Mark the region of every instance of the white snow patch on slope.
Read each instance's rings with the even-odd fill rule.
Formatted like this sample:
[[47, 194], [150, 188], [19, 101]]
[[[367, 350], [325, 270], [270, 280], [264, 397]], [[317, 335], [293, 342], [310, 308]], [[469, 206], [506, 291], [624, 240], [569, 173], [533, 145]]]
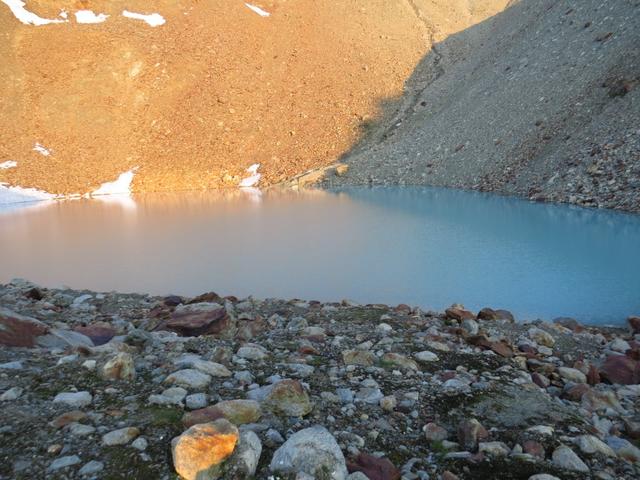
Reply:
[[11, 161], [7, 161], [0, 163], [0, 169], [8, 169], [17, 167], [17, 163], [18, 162], [14, 161], [9, 160]]
[[56, 198], [56, 195], [33, 188], [25, 188], [17, 186], [10, 186], [5, 183], [0, 183], [0, 205], [47, 200], [51, 200]]
[[45, 156], [49, 156], [51, 153], [51, 151], [39, 143], [36, 143], [34, 146], [33, 150]]
[[239, 187], [244, 188], [253, 187], [257, 185], [261, 177], [261, 174], [257, 172], [257, 171], [261, 164], [254, 164], [245, 170], [251, 175], [241, 180]]
[[246, 6], [253, 11], [259, 15], [263, 17], [269, 17], [270, 13], [264, 10], [257, 6], [247, 3], [245, 3]]
[[124, 10], [121, 14], [125, 17], [133, 19], [142, 20], [151, 26], [154, 27], [162, 25], [166, 23], [165, 19], [160, 14], [156, 13], [151, 14], [147, 15], [128, 11]]
[[101, 23], [105, 21], [110, 16], [102, 13], [96, 15], [92, 10], [80, 10], [75, 12], [75, 15], [77, 23], [88, 24], [92, 24]]
[[135, 173], [136, 168], [130, 170], [119, 175], [119, 177], [115, 181], [103, 183], [99, 188], [91, 193], [92, 196], [105, 195], [130, 195], [131, 191], [130, 187]]
[[20, 0], [0, 0], [9, 7], [12, 12], [17, 19], [24, 24], [39, 26], [48, 24], [63, 23], [67, 21], [63, 19], [45, 19], [40, 17], [36, 14], [25, 9], [26, 3]]

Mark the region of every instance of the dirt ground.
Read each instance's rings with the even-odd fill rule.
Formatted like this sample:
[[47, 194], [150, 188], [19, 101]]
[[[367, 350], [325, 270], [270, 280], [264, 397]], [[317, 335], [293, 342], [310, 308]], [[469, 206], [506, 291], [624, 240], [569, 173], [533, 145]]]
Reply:
[[[0, 163], [14, 159], [19, 167], [0, 171], [0, 181], [60, 193], [83, 193], [133, 167], [140, 167], [133, 186], [136, 191], [198, 189], [237, 184], [245, 168], [254, 163], [262, 163], [263, 184], [277, 182], [306, 170], [332, 162], [355, 142], [364, 121], [377, 114], [378, 99], [401, 95], [404, 81], [429, 46], [427, 33], [407, 1], [369, 0], [343, 1], [281, 0], [255, 2], [272, 15], [263, 18], [240, 1], [54, 1], [26, 1], [26, 8], [44, 18], [56, 18], [63, 7], [69, 14], [69, 23], [35, 26], [20, 24], [6, 5], [0, 3], [0, 59]], [[121, 16], [122, 9], [144, 13], [161, 13], [167, 23], [157, 27]], [[78, 8], [111, 15], [101, 24], [77, 24], [73, 14]], [[53, 152], [47, 157], [32, 149], [37, 142]]]
[[[24, 25], [0, 2], [0, 98], [0, 162], [15, 160], [18, 168], [0, 170], [0, 182], [43, 189], [55, 193], [84, 193], [134, 167], [139, 167], [134, 182], [134, 191], [159, 191], [236, 186], [249, 164], [261, 163], [262, 186], [282, 181], [299, 173], [333, 163], [362, 136], [370, 122], [381, 115], [381, 105], [402, 95], [405, 81], [435, 41], [501, 9], [506, 0], [488, 2], [431, 0], [261, 0], [253, 3], [271, 14], [267, 17], [259, 16], [240, 0], [80, 1], [27, 0], [26, 8], [44, 18], [57, 18], [62, 8], [67, 10], [69, 22], [40, 26]], [[123, 9], [147, 14], [157, 12], [167, 20], [164, 25], [155, 27], [122, 16]], [[73, 14], [80, 8], [111, 15], [103, 24], [78, 24]], [[52, 152], [47, 156], [32, 150], [37, 142]]]

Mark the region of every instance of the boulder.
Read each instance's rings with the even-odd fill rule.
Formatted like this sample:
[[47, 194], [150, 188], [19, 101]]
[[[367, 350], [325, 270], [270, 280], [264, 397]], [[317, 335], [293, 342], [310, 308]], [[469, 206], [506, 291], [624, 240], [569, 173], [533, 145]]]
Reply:
[[239, 439], [239, 433], [236, 427], [225, 419], [219, 419], [213, 422], [194, 425], [179, 436], [173, 439], [171, 443], [174, 467], [177, 473], [185, 480], [214, 480], [219, 478], [223, 475], [222, 466], [223, 462], [231, 456], [235, 449]]
[[474, 319], [477, 317], [473, 313], [463, 308], [453, 306], [445, 310], [445, 313], [448, 318], [456, 320], [460, 322], [467, 319]]
[[401, 474], [400, 470], [396, 468], [390, 460], [386, 458], [381, 458], [365, 453], [359, 453], [355, 459], [347, 463], [347, 468], [349, 473], [360, 472], [364, 474], [370, 480], [398, 480], [401, 478]]
[[183, 424], [187, 427], [200, 423], [207, 423], [218, 419], [223, 418], [236, 425], [240, 425], [257, 422], [262, 415], [261, 408], [258, 402], [251, 400], [245, 400], [239, 399], [235, 400], [222, 401], [211, 406], [185, 413], [182, 419]]
[[628, 356], [618, 355], [609, 355], [600, 369], [600, 376], [609, 383], [631, 385], [640, 383], [640, 362]]
[[332, 480], [345, 480], [348, 474], [344, 456], [334, 437], [323, 426], [316, 426], [297, 431], [274, 453], [270, 465], [270, 470], [275, 473], [290, 474], [304, 473], [316, 477], [322, 478], [322, 474]]
[[312, 404], [307, 393], [300, 382], [296, 380], [286, 379], [273, 385], [273, 388], [268, 392], [264, 401], [265, 407], [277, 414], [288, 416], [302, 417], [310, 413], [313, 408]]
[[180, 305], [176, 307], [169, 320], [167, 320], [161, 328], [176, 332], [182, 336], [218, 335], [222, 333], [229, 324], [230, 320], [225, 308], [217, 303], [203, 302], [185, 305]]
[[376, 359], [375, 355], [371, 352], [366, 350], [347, 350], [342, 352], [343, 362], [347, 365], [371, 366], [375, 363]]
[[240, 432], [239, 440], [235, 450], [230, 458], [224, 463], [224, 478], [230, 480], [245, 480], [254, 476], [258, 465], [262, 450], [262, 444], [259, 438], [254, 432], [248, 430]]
[[562, 445], [555, 449], [552, 455], [552, 460], [555, 465], [561, 468], [574, 471], [586, 473], [590, 471], [589, 468], [572, 449], [564, 445]]
[[37, 337], [47, 334], [49, 331], [49, 327], [43, 323], [33, 318], [21, 315], [5, 308], [0, 308], [0, 345], [11, 347], [27, 347], [31, 348], [35, 346]]
[[90, 338], [95, 346], [99, 346], [108, 343], [116, 334], [116, 330], [106, 323], [101, 322], [84, 326], [76, 326], [73, 330]]
[[131, 354], [125, 352], [121, 352], [106, 362], [106, 363], [102, 368], [101, 373], [103, 378], [113, 380], [134, 380], [136, 376], [136, 372], [133, 358]]

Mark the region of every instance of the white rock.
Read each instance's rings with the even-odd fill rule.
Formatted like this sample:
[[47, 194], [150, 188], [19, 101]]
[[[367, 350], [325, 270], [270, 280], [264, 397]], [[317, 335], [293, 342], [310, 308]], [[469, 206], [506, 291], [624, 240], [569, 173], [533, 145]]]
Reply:
[[186, 396], [188, 392], [187, 390], [181, 387], [173, 387], [165, 390], [159, 395], [155, 394], [149, 395], [148, 401], [150, 404], [165, 405], [181, 405], [183, 400]]
[[574, 471], [583, 472], [590, 472], [589, 468], [572, 449], [564, 445], [562, 445], [555, 449], [552, 455], [552, 460], [554, 464], [561, 468]]
[[261, 360], [266, 358], [270, 355], [267, 350], [261, 346], [256, 344], [247, 344], [237, 350], [237, 355], [238, 357], [250, 360]]
[[91, 434], [95, 432], [96, 428], [90, 425], [81, 424], [81, 423], [74, 422], [69, 425], [69, 431], [72, 435], [77, 436], [86, 436]]
[[423, 351], [419, 352], [413, 354], [414, 357], [417, 361], [422, 362], [430, 362], [439, 361], [439, 357], [434, 353], [429, 351]]
[[553, 347], [555, 343], [555, 340], [553, 336], [547, 332], [541, 329], [536, 327], [531, 327], [528, 332], [528, 336], [537, 343], [544, 346], [549, 347]]
[[22, 394], [24, 390], [21, 387], [17, 386], [6, 391], [1, 395], [0, 396], [0, 401], [12, 401], [18, 399]]
[[532, 433], [542, 435], [550, 436], [554, 434], [554, 428], [550, 426], [540, 425], [536, 425], [538, 426], [533, 426], [527, 429], [526, 431]]
[[185, 404], [187, 408], [193, 410], [203, 408], [208, 405], [207, 395], [204, 393], [197, 393], [189, 395], [185, 398]]
[[214, 362], [204, 360], [196, 356], [186, 355], [176, 360], [175, 365], [182, 367], [190, 367], [201, 371], [214, 377], [229, 377], [233, 374], [224, 365]]
[[195, 369], [183, 369], [169, 375], [164, 381], [165, 383], [178, 385], [184, 387], [199, 390], [203, 389], [208, 386], [211, 381], [211, 376]]
[[334, 437], [323, 426], [315, 426], [295, 432], [274, 454], [270, 464], [271, 471], [275, 473], [305, 473], [309, 475], [320, 475], [322, 471], [333, 480], [345, 480], [348, 475], [344, 456]]
[[624, 353], [628, 350], [632, 349], [631, 348], [630, 344], [626, 341], [620, 338], [616, 338], [616, 339], [612, 341], [609, 345], [610, 349], [617, 352]]
[[486, 453], [493, 456], [505, 456], [509, 454], [510, 450], [508, 446], [502, 442], [495, 441], [493, 442], [480, 442], [478, 445], [479, 452]]
[[586, 383], [587, 381], [586, 375], [580, 371], [576, 369], [567, 367], [561, 367], [557, 369], [559, 374], [564, 380], [576, 383]]
[[536, 474], [529, 477], [528, 480], [561, 480], [561, 479], [552, 475], [546, 474]]

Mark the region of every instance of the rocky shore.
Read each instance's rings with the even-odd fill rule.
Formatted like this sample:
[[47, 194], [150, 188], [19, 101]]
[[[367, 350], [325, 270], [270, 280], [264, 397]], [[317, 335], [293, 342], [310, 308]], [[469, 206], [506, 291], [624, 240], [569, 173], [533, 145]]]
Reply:
[[640, 317], [630, 317], [628, 327], [595, 329], [564, 317], [553, 322], [518, 323], [508, 311], [486, 308], [475, 314], [456, 304], [441, 314], [407, 306], [359, 305], [352, 302], [326, 303], [311, 301], [223, 297], [210, 292], [194, 298], [48, 289], [17, 280], [0, 288], [0, 479], [125, 479], [371, 479], [631, 479], [640, 477]]

